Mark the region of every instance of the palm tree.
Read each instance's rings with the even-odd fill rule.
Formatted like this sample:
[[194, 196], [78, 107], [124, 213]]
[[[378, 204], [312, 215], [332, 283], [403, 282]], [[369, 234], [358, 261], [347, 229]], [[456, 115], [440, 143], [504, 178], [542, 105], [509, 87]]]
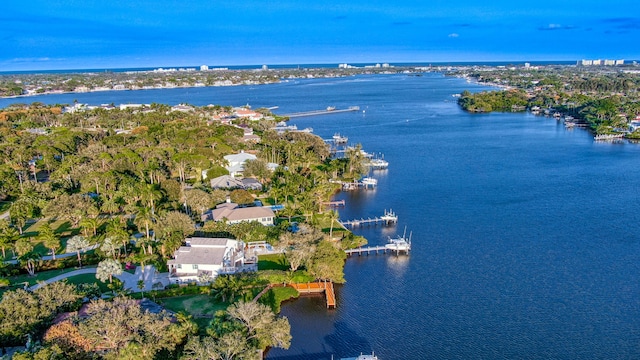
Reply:
[[79, 265], [79, 267], [82, 267], [80, 252], [81, 251], [89, 246], [89, 241], [84, 237], [80, 235], [76, 235], [71, 238], [67, 241], [67, 251], [72, 252], [76, 252]]
[[82, 227], [83, 231], [85, 237], [89, 236], [88, 231], [91, 230], [92, 235], [95, 236], [97, 232], [98, 225], [98, 221], [96, 218], [84, 217], [78, 224]]
[[128, 232], [121, 224], [118, 220], [112, 219], [107, 226], [107, 236], [111, 238], [115, 242], [119, 242], [123, 244], [124, 248], [125, 256], [127, 255], [127, 251], [126, 247], [130, 241], [130, 236]]
[[32, 251], [33, 251], [34, 247], [29, 238], [18, 238], [14, 245], [15, 253], [17, 253], [19, 257]]
[[140, 187], [141, 195], [141, 200], [150, 208], [152, 216], [155, 216], [155, 201], [162, 199], [162, 193], [157, 185], [150, 184], [146, 184]]
[[103, 203], [101, 207], [101, 211], [102, 211], [109, 214], [113, 214], [119, 212], [120, 208], [120, 206], [117, 202], [115, 198], [107, 198]]
[[143, 280], [138, 280], [137, 282], [137, 286], [139, 290], [140, 290], [142, 295], [142, 299], [144, 299], [144, 295], [145, 281]]
[[215, 298], [222, 300], [222, 302], [228, 302], [226, 301], [232, 302], [241, 290], [241, 284], [236, 276], [228, 275], [219, 275], [216, 279], [212, 287], [212, 293]]
[[54, 231], [51, 227], [49, 223], [45, 223], [40, 229], [37, 239], [43, 242], [44, 246], [50, 249], [52, 254], [52, 259], [54, 260], [56, 259], [55, 255], [57, 250], [60, 246], [60, 238]]
[[108, 279], [111, 284], [113, 281], [113, 276], [122, 274], [122, 267], [120, 263], [116, 260], [112, 259], [105, 259], [99, 263], [96, 272], [96, 278], [105, 283]]
[[102, 242], [100, 249], [103, 252], [109, 254], [115, 259], [116, 257], [116, 251], [118, 251], [118, 255], [120, 246], [117, 240], [116, 240], [111, 237], [106, 237]]
[[0, 247], [2, 251], [3, 258], [6, 258], [5, 248], [8, 247], [13, 250], [13, 246], [20, 237], [19, 233], [14, 227], [8, 226], [3, 228], [0, 234]]
[[[138, 227], [138, 231], [144, 230], [146, 237], [146, 241], [142, 242], [147, 242], [150, 238], [150, 229], [153, 224], [155, 220], [155, 216], [151, 212], [149, 208], [145, 207], [137, 207], [137, 209], [134, 220], [135, 225]], [[143, 245], [143, 250], [146, 254], [146, 248]], [[151, 254], [151, 249], [149, 248], [150, 252]]]
[[35, 268], [36, 262], [40, 260], [42, 256], [38, 253], [31, 251], [21, 255], [18, 257], [18, 261], [24, 265], [26, 269], [30, 276], [34, 276], [35, 274]]
[[328, 214], [330, 221], [331, 219], [330, 232], [330, 239], [332, 239], [332, 233], [335, 220], [336, 222], [339, 218], [339, 215], [337, 211], [333, 210], [330, 210]]
[[18, 261], [25, 266], [26, 269], [31, 276], [35, 275], [35, 267], [36, 261], [40, 259], [41, 255], [33, 251], [34, 247], [30, 240], [26, 238], [20, 238], [15, 245], [15, 249], [19, 256]]

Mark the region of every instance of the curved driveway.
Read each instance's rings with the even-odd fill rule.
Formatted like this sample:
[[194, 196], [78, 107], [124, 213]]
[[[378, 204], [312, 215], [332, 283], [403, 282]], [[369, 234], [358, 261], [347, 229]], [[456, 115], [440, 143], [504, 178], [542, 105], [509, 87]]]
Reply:
[[94, 268], [85, 268], [72, 271], [67, 273], [61, 274], [46, 280], [38, 283], [28, 288], [32, 291], [37, 289], [45, 285], [71, 277], [76, 275], [96, 273], [97, 268], [93, 267]]
[[[139, 292], [138, 281], [143, 279], [145, 285], [143, 290], [146, 291], [152, 290], [154, 283], [162, 283], [163, 287], [169, 284], [168, 275], [167, 273], [161, 274], [156, 272], [155, 267], [148, 265], [143, 268], [138, 266], [136, 269], [134, 274], [124, 271], [119, 275], [114, 276], [122, 281], [124, 289], [128, 289], [133, 292]], [[44, 285], [71, 277], [76, 275], [96, 273], [96, 267], [76, 270], [56, 276], [32, 286], [29, 289], [33, 291]]]

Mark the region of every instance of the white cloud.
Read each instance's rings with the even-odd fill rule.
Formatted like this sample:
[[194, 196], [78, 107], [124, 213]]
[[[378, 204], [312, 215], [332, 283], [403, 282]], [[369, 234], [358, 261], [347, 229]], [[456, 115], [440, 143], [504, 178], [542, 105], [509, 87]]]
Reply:
[[459, 34], [455, 33], [452, 33], [447, 36], [450, 38], [455, 38], [459, 37]]
[[66, 59], [60, 58], [38, 57], [40, 58], [14, 58], [8, 61], [16, 63], [35, 62], [43, 62], [58, 61], [62, 61]]

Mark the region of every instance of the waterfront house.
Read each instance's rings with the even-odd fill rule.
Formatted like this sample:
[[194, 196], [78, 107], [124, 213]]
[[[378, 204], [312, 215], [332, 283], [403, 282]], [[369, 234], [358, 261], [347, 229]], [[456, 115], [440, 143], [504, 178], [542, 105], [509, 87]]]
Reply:
[[210, 220], [217, 221], [225, 221], [229, 224], [234, 224], [244, 222], [249, 222], [256, 221], [266, 226], [270, 226], [274, 225], [274, 221], [275, 215], [272, 209], [268, 207], [256, 206], [243, 207], [231, 202], [228, 199], [228, 202], [217, 205], [215, 209], [207, 210], [201, 217], [202, 222]]
[[216, 238], [194, 237], [185, 239], [186, 246], [181, 246], [174, 254], [174, 258], [167, 261], [171, 283], [185, 283], [198, 281], [204, 277], [212, 279], [221, 274], [230, 274], [235, 273], [244, 269], [244, 244], [242, 241], [225, 238]]
[[185, 104], [178, 104], [180, 105], [176, 105], [171, 108], [171, 112], [179, 111], [180, 112], [186, 112], [184, 113], [190, 112], [194, 112], [195, 110], [195, 108], [193, 106]]
[[239, 176], [243, 174], [244, 168], [244, 164], [249, 160], [255, 160], [258, 158], [254, 155], [242, 151], [237, 154], [233, 154], [224, 156], [224, 158], [227, 162], [228, 165], [225, 167], [229, 172], [229, 174], [233, 177]]
[[246, 118], [253, 121], [261, 120], [264, 116], [262, 114], [252, 110], [245, 108], [234, 108], [234, 115], [238, 117], [239, 118]]

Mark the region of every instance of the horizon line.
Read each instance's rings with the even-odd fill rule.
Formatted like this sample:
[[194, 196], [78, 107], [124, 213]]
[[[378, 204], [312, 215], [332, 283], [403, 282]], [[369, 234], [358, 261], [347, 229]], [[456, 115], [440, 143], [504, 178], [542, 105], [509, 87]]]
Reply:
[[[412, 66], [427, 65], [432, 66], [457, 64], [462, 65], [504, 64], [509, 64], [522, 63], [551, 65], [555, 64], [564, 65], [571, 63], [577, 63], [585, 59], [569, 60], [557, 60], [508, 60], [454, 61], [412, 61], [390, 62], [383, 61], [377, 62], [331, 62], [309, 63], [270, 63], [209, 65], [205, 64], [195, 65], [174, 65], [152, 66], [128, 66], [72, 68], [30, 69], [0, 71], [2, 75], [21, 73], [54, 72], [61, 72], [65, 71], [76, 72], [88, 72], [118, 70], [127, 70], [150, 71], [154, 69], [195, 69], [200, 72], [200, 66], [204, 65], [208, 66], [212, 69], [225, 68], [229, 68], [229, 70], [241, 70], [245, 68], [254, 68], [259, 69], [264, 66], [273, 66], [282, 69], [294, 69], [301, 66], [323, 66], [343, 64], [355, 65], [388, 64], [392, 66]], [[630, 62], [628, 66], [637, 60], [624, 60]], [[603, 60], [599, 58], [593, 60]]]

